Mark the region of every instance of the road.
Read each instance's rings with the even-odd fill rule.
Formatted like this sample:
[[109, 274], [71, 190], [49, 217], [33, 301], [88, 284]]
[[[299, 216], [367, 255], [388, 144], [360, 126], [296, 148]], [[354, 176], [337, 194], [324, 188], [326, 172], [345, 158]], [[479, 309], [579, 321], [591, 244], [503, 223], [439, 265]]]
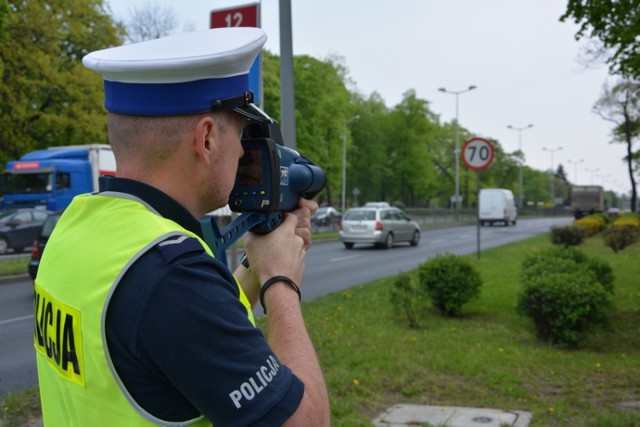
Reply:
[[[376, 279], [393, 275], [413, 268], [439, 253], [467, 254], [476, 253], [476, 226], [460, 226], [448, 228], [423, 230], [421, 242], [418, 247], [412, 247], [407, 244], [399, 244], [391, 250], [356, 245], [354, 249], [348, 250], [338, 241], [317, 242], [308, 253], [302, 299], [308, 300]], [[12, 391], [36, 385], [37, 378], [32, 340], [33, 327], [32, 284], [30, 280], [21, 280], [14, 283], [0, 284], [0, 380], [0, 396]], [[552, 225], [570, 223], [572, 219], [568, 217], [520, 220], [516, 227], [481, 227], [481, 249], [487, 249], [534, 236], [548, 231]]]

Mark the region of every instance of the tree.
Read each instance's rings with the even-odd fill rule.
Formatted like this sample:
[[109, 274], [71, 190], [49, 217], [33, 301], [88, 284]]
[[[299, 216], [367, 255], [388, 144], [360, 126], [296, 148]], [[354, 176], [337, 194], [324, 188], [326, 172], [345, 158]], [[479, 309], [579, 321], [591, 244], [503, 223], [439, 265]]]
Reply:
[[435, 145], [435, 133], [433, 129], [435, 125], [435, 115], [428, 109], [428, 102], [417, 97], [415, 90], [409, 90], [404, 93], [402, 101], [394, 108], [391, 114], [393, 126], [391, 130], [392, 134], [387, 136], [387, 153], [388, 169], [393, 172], [387, 181], [393, 185], [391, 189], [395, 199], [401, 201], [408, 206], [415, 206], [418, 200], [427, 195], [435, 186], [435, 171], [430, 153], [430, 148]]
[[[577, 40], [587, 36], [600, 41], [604, 49], [610, 52], [608, 61], [611, 73], [633, 78], [640, 78], [640, 16], [640, 3], [636, 0], [568, 0], [567, 11], [560, 17], [561, 22], [571, 18], [575, 23], [580, 24], [580, 29], [575, 36]], [[595, 56], [602, 54], [602, 50], [597, 47], [593, 50]]]
[[390, 172], [386, 154], [387, 135], [391, 134], [391, 121], [389, 111], [383, 100], [377, 92], [374, 92], [366, 99], [359, 95], [354, 96], [353, 102], [356, 106], [355, 112], [359, 116], [358, 120], [352, 123], [352, 131], [353, 143], [348, 151], [348, 182], [354, 182], [352, 187], [357, 187], [360, 191], [358, 202], [381, 200], [386, 200], [387, 196], [385, 184]]
[[131, 17], [126, 26], [126, 40], [132, 43], [140, 42], [164, 37], [172, 34], [178, 25], [178, 21], [174, 11], [170, 6], [165, 6], [155, 3], [145, 2], [141, 7], [129, 9], [129, 13]]
[[611, 88], [608, 84], [604, 83], [602, 96], [594, 106], [594, 112], [606, 120], [615, 124], [613, 131], [613, 142], [626, 143], [626, 154], [625, 158], [632, 190], [631, 201], [631, 208], [635, 213], [637, 204], [637, 188], [634, 174], [640, 165], [640, 151], [634, 151], [633, 146], [634, 141], [640, 136], [640, 81], [621, 80]]
[[106, 117], [103, 106], [102, 81], [99, 75], [86, 69], [81, 63], [82, 57], [92, 51], [120, 44], [122, 28], [112, 20], [101, 0], [50, 0], [46, 2], [23, 0], [9, 0], [10, 11], [6, 21], [7, 39], [0, 44], [0, 57], [4, 62], [4, 69], [1, 76], [0, 97], [0, 160], [14, 159], [30, 150], [52, 146], [107, 142], [106, 129]]
[[[8, 18], [9, 8], [8, 0], [0, 0], [0, 42], [4, 42], [8, 37], [7, 31], [6, 30], [6, 26]], [[3, 61], [0, 56], [0, 76], [3, 72]]]

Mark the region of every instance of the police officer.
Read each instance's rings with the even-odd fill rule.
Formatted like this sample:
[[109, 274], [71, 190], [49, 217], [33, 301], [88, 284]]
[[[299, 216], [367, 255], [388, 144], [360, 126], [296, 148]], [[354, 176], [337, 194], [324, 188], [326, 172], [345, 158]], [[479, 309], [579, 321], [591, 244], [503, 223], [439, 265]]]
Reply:
[[[213, 254], [203, 241], [198, 218], [226, 204], [243, 151], [239, 137], [248, 117], [256, 117], [256, 109], [248, 96], [248, 71], [267, 38], [258, 28], [228, 28], [195, 32], [94, 52], [82, 59], [85, 66], [100, 73], [104, 79], [109, 138], [117, 162], [117, 177], [101, 177], [100, 192], [76, 197], [61, 218], [48, 243], [35, 283], [35, 341], [44, 426], [136, 426], [140, 425], [295, 426], [329, 425], [329, 404], [324, 380], [301, 314], [298, 288], [302, 283], [305, 255], [310, 245], [310, 215], [318, 204], [303, 199], [296, 211], [286, 214], [281, 226], [264, 236], [247, 233], [244, 239], [251, 269], [240, 266], [234, 275]], [[252, 311], [262, 287], [269, 333], [268, 341], [255, 326]]]

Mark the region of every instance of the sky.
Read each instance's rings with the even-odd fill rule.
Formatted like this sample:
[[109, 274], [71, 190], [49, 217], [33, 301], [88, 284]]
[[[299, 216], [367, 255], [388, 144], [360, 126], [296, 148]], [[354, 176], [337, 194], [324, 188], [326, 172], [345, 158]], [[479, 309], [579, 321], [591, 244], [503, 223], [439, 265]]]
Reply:
[[[625, 162], [625, 144], [610, 143], [612, 125], [593, 112], [593, 106], [600, 96], [604, 82], [614, 82], [606, 65], [586, 68], [577, 61], [583, 41], [576, 41], [577, 24], [558, 21], [566, 8], [565, 0], [291, 0], [293, 55], [307, 54], [321, 60], [335, 56], [341, 57], [358, 92], [366, 96], [378, 92], [389, 108], [397, 105], [407, 90], [414, 89], [418, 97], [429, 102], [429, 107], [444, 123], [455, 119], [457, 97], [459, 124], [477, 136], [496, 139], [508, 153], [523, 148], [525, 164], [535, 169], [547, 171], [562, 164], [570, 181], [582, 185], [601, 185], [618, 193], [629, 193], [631, 188]], [[265, 48], [275, 54], [280, 54], [279, 23], [279, 0], [246, 1], [235, 0], [107, 0], [115, 19], [127, 22], [133, 9], [154, 6], [168, 7], [176, 14], [180, 29], [203, 30], [208, 28], [211, 11], [256, 3], [260, 4], [261, 26], [269, 36]], [[439, 87], [451, 92], [462, 91], [475, 84], [476, 89], [456, 95], [440, 92]], [[522, 128], [530, 124], [534, 126], [518, 132], [507, 127]]]

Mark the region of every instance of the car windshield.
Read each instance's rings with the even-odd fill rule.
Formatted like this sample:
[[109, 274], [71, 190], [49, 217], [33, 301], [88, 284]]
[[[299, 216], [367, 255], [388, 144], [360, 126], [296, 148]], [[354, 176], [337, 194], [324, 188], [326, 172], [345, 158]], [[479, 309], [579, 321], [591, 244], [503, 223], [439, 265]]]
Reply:
[[53, 174], [50, 172], [37, 172], [33, 173], [4, 173], [3, 178], [2, 189], [5, 194], [32, 193], [37, 193], [50, 192], [52, 189], [52, 180]]
[[349, 211], [345, 214], [345, 220], [375, 220], [375, 210], [370, 210], [361, 209], [357, 210], [353, 210]]
[[320, 207], [316, 210], [315, 214], [317, 215], [327, 213], [329, 209], [328, 207]]
[[47, 218], [43, 225], [42, 231], [41, 234], [43, 237], [49, 237], [51, 234], [60, 217], [60, 215], [55, 214], [57, 215], [52, 215]]

